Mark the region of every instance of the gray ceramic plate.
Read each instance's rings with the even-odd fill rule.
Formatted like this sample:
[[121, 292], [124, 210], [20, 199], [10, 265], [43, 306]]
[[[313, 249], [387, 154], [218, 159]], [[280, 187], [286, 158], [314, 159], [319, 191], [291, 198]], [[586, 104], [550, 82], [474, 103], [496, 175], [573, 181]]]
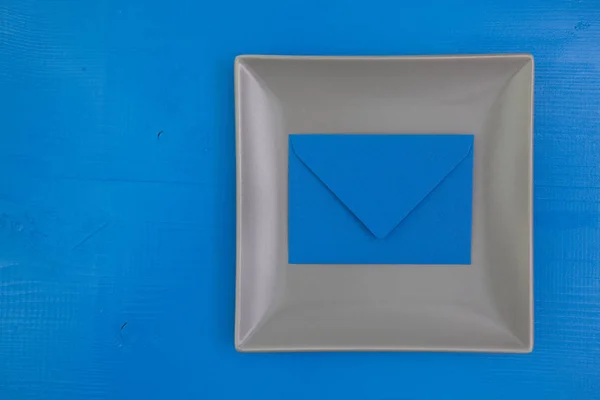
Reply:
[[[324, 57], [240, 56], [235, 60], [237, 139], [237, 284], [235, 346], [240, 351], [340, 351], [345, 350], [530, 352], [533, 345], [532, 248], [532, 136], [533, 58], [528, 55], [480, 55], [474, 56], [406, 57]], [[362, 133], [393, 134], [464, 133], [475, 134], [473, 192], [472, 265], [289, 265], [287, 251], [287, 197], [288, 135], [292, 133]]]

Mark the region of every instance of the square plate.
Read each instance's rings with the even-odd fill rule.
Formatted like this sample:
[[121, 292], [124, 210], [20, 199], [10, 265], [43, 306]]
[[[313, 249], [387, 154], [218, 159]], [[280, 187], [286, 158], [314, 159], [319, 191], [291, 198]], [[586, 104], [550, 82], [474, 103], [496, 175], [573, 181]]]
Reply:
[[[532, 152], [533, 60], [530, 55], [481, 55], [473, 56], [395, 57], [331, 57], [239, 56], [235, 62], [237, 170], [237, 273], [235, 347], [241, 351], [457, 351], [530, 352], [533, 345], [532, 227]], [[343, 134], [475, 134], [474, 151], [472, 248], [471, 265], [434, 265], [344, 264], [308, 265], [288, 263], [288, 134]]]

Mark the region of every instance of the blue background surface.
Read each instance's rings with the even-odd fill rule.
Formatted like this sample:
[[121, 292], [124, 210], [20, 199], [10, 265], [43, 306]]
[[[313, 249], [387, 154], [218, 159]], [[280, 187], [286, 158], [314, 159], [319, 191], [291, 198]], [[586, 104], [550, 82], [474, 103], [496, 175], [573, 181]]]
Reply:
[[[455, 398], [600, 399], [600, 5], [598, 1], [345, 1], [231, 1], [227, 2], [0, 0], [0, 399], [305, 399], [329, 398], [384, 399]], [[237, 354], [233, 348], [235, 222], [233, 60], [240, 53], [324, 54], [414, 54], [516, 52], [531, 52], [536, 57], [535, 116], [535, 349], [530, 355], [441, 354]]]

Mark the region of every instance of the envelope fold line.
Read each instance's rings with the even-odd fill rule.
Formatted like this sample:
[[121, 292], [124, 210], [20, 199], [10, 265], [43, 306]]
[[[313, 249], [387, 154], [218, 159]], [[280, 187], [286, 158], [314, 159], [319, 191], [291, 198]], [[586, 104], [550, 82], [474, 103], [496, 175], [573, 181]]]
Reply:
[[449, 176], [456, 171], [459, 167], [467, 158], [472, 152], [472, 146], [469, 150], [446, 175], [441, 178], [438, 183], [433, 186], [415, 205], [412, 209], [407, 212], [400, 220], [385, 236], [389, 236], [393, 231], [399, 227], [402, 223], [404, 221], [428, 198]]
[[292, 140], [291, 147], [296, 157], [300, 162], [333, 196], [356, 220], [359, 223], [369, 232], [374, 235], [376, 234], [368, 227], [365, 223], [335, 192], [332, 188], [327, 185], [317, 174], [302, 158], [296, 151]]

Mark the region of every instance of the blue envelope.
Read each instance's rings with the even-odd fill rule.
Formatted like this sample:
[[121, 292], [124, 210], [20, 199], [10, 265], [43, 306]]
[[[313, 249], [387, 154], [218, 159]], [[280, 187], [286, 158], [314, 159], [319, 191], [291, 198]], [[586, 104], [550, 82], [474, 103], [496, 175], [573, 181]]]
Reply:
[[418, 135], [338, 134], [291, 134], [289, 138], [288, 248], [290, 264], [470, 264], [471, 259], [473, 140], [473, 135], [439, 134]]

